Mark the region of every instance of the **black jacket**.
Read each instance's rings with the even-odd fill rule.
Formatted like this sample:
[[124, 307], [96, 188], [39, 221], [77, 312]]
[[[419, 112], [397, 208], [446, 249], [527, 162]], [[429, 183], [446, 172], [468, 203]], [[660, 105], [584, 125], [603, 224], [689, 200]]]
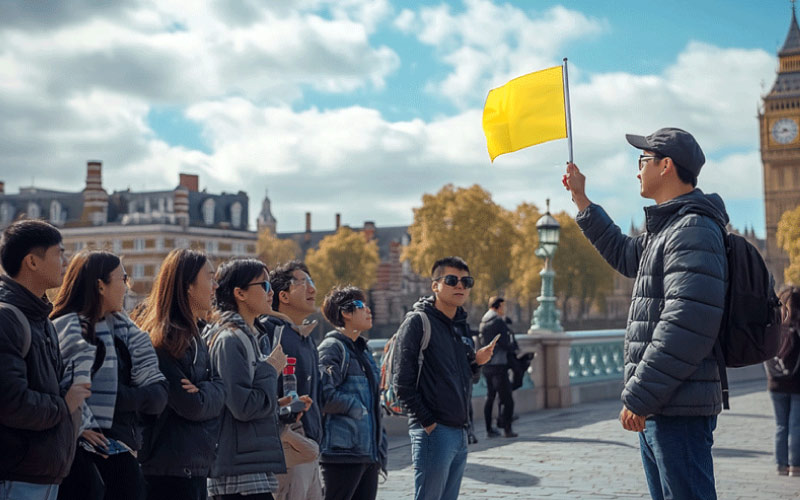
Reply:
[[784, 336], [784, 342], [788, 342], [787, 354], [781, 359], [775, 358], [764, 363], [768, 380], [768, 389], [773, 392], [796, 394], [800, 394], [800, 328], [788, 325], [784, 325], [784, 329], [782, 333]]
[[419, 300], [414, 306], [414, 311], [425, 311], [431, 323], [431, 338], [424, 355], [423, 364], [417, 387], [418, 359], [423, 331], [422, 319], [417, 315], [409, 315], [399, 327], [394, 362], [396, 367], [393, 382], [397, 390], [397, 397], [408, 413], [410, 424], [418, 423], [424, 427], [437, 423], [455, 427], [467, 427], [469, 420], [469, 407], [471, 403], [472, 379], [472, 368], [468, 356], [468, 347], [461, 338], [470, 334], [466, 321], [467, 313], [460, 307], [452, 320], [435, 308], [433, 297], [426, 297]]
[[499, 333], [500, 337], [495, 346], [492, 357], [489, 361], [483, 368], [497, 368], [501, 370], [508, 368], [508, 354], [514, 351], [514, 348], [508, 325], [504, 319], [498, 315], [495, 310], [489, 309], [482, 318], [479, 328], [482, 345], [487, 346]]
[[622, 394], [623, 404], [637, 415], [706, 416], [718, 414], [722, 408], [722, 395], [717, 362], [712, 352], [722, 320], [727, 286], [727, 258], [721, 227], [729, 222], [722, 200], [717, 194], [706, 195], [696, 189], [666, 202], [645, 208], [647, 233], [636, 237], [629, 237], [623, 234], [601, 207], [592, 204], [577, 215], [577, 222], [584, 233], [611, 266], [624, 275], [635, 279], [624, 344], [625, 384]]
[[[283, 326], [283, 332], [281, 338], [281, 344], [286, 355], [298, 359], [295, 372], [297, 380], [297, 395], [309, 395], [313, 401], [311, 406], [301, 419], [305, 435], [321, 445], [323, 432], [320, 405], [321, 387], [319, 369], [319, 357], [316, 344], [311, 336], [302, 336], [295, 330], [289, 322], [274, 316], [265, 316], [259, 320], [264, 332], [261, 338], [266, 338], [269, 343], [265, 345], [265, 340], [260, 340], [261, 351], [269, 354], [267, 345], [271, 345], [275, 329]], [[283, 395], [282, 380], [279, 376], [278, 386], [280, 395]]]
[[[225, 403], [225, 391], [223, 383], [217, 374], [212, 375], [209, 352], [203, 339], [194, 338], [181, 359], [175, 358], [163, 348], [156, 349], [159, 361], [159, 368], [169, 383], [169, 393], [167, 407], [154, 424], [145, 430], [145, 446], [139, 456], [145, 475], [192, 477], [207, 477], [216, 455], [218, 443], [221, 413]], [[189, 393], [182, 386], [181, 379], [187, 379], [200, 390], [196, 393]]]
[[59, 484], [68, 473], [74, 456], [76, 440], [70, 415], [60, 385], [63, 369], [57, 336], [48, 316], [53, 307], [4, 274], [0, 279], [0, 301], [15, 305], [28, 318], [31, 329], [31, 344], [27, 357], [21, 357], [21, 327], [12, 311], [2, 310], [0, 314], [0, 394], [2, 398], [0, 410], [0, 480], [19, 481], [41, 484]]
[[106, 436], [122, 442], [134, 450], [141, 449], [143, 442], [143, 429], [145, 425], [150, 425], [166, 406], [168, 394], [168, 382], [163, 380], [140, 387], [131, 386], [132, 359], [129, 350], [123, 341], [115, 335], [114, 340], [118, 363], [118, 376], [117, 395], [115, 403], [113, 420], [111, 428], [102, 431]]

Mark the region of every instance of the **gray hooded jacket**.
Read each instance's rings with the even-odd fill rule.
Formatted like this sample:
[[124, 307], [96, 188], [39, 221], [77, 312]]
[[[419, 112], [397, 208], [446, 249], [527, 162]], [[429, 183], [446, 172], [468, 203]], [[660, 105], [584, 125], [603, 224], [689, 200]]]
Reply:
[[706, 195], [696, 190], [658, 205], [645, 208], [647, 233], [634, 237], [625, 236], [600, 206], [593, 204], [577, 215], [577, 222], [586, 236], [613, 268], [624, 275], [635, 279], [624, 344], [625, 384], [621, 398], [625, 406], [637, 415], [706, 416], [719, 414], [722, 408], [722, 397], [718, 367], [712, 352], [723, 314], [727, 283], [727, 260], [721, 225], [727, 225], [728, 217], [721, 199], [717, 194]]

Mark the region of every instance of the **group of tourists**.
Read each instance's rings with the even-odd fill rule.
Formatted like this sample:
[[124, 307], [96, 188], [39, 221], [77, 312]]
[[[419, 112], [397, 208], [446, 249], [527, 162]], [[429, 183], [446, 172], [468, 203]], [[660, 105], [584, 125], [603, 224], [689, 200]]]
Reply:
[[[174, 249], [162, 264], [149, 296], [128, 315], [123, 309], [128, 277], [119, 256], [103, 251], [82, 251], [67, 264], [59, 230], [43, 221], [23, 219], [5, 228], [0, 244], [0, 395], [0, 499], [271, 499], [374, 499], [387, 463], [387, 442], [382, 420], [383, 406], [408, 416], [415, 499], [456, 500], [466, 464], [473, 378], [483, 364], [489, 392], [484, 410], [487, 436], [499, 435], [492, 417], [495, 396], [501, 401], [496, 425], [511, 438], [514, 407], [509, 370], [519, 352], [504, 317], [504, 299], [493, 296], [481, 321], [482, 348], [474, 349], [464, 307], [475, 281], [466, 262], [457, 256], [438, 259], [431, 268], [431, 295], [416, 302], [389, 343], [389, 362], [379, 369], [362, 334], [372, 327], [372, 318], [364, 291], [351, 286], [333, 288], [324, 298], [322, 312], [333, 328], [318, 346], [311, 336], [317, 291], [307, 266], [296, 260], [270, 270], [256, 259], [235, 259], [215, 265], [201, 251]], [[705, 194], [695, 186], [706, 157], [692, 135], [680, 129], [663, 128], [648, 136], [627, 136], [629, 143], [643, 152], [638, 161], [641, 196], [657, 202], [646, 210], [646, 234], [626, 237], [603, 209], [585, 195], [585, 176], [570, 162], [562, 182], [580, 211], [576, 219], [584, 234], [614, 268], [635, 280], [624, 346], [625, 372], [620, 421], [624, 429], [638, 433], [646, 481], [652, 499], [716, 499], [711, 449], [717, 417], [725, 403], [724, 370], [715, 351], [729, 289], [726, 213], [720, 196]], [[780, 354], [767, 365], [777, 420], [776, 459], [780, 475], [800, 476], [800, 290], [793, 288], [782, 294], [784, 331]], [[59, 289], [51, 304], [45, 291]]]

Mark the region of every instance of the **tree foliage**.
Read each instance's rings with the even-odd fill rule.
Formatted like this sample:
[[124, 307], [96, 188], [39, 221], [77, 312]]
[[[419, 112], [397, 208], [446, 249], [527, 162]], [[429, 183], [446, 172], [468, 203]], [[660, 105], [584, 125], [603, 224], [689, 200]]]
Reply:
[[274, 235], [269, 228], [265, 228], [258, 236], [256, 251], [258, 259], [265, 263], [270, 269], [274, 269], [278, 265], [300, 257], [300, 249], [298, 245], [294, 240], [288, 239], [281, 239]]
[[[583, 318], [594, 302], [603, 307], [606, 295], [613, 290], [614, 271], [605, 261], [599, 253], [582, 233], [574, 219], [568, 214], [562, 212], [554, 216], [561, 226], [560, 240], [558, 248], [553, 260], [553, 268], [556, 273], [554, 286], [556, 296], [562, 300], [562, 318], [567, 319], [571, 317]], [[577, 299], [579, 311], [569, 311], [569, 299]]]
[[539, 274], [542, 268], [543, 263], [534, 253], [538, 247], [539, 240], [536, 225], [541, 215], [537, 207], [533, 204], [523, 203], [518, 206], [513, 214], [513, 223], [516, 230], [515, 240], [511, 248], [511, 263], [510, 267], [511, 283], [508, 291], [521, 303], [531, 305], [541, 292], [541, 278]]
[[515, 240], [516, 234], [509, 212], [493, 202], [490, 194], [477, 185], [466, 188], [458, 188], [452, 185], [445, 185], [436, 195], [427, 194], [423, 196], [421, 207], [414, 209], [414, 220], [409, 229], [411, 242], [404, 251], [403, 258], [408, 259], [414, 272], [427, 277], [434, 262], [440, 258], [453, 255], [462, 257], [468, 264], [475, 281], [472, 297], [473, 302], [481, 304], [508, 284], [510, 277], [511, 247]]
[[307, 252], [305, 262], [314, 278], [317, 288], [317, 298], [320, 303], [324, 297], [335, 285], [352, 285], [367, 291], [377, 282], [377, 272], [379, 261], [379, 253], [377, 244], [375, 240], [367, 241], [363, 233], [354, 231], [347, 227], [342, 227], [334, 234], [322, 239], [317, 249], [312, 249]]
[[777, 240], [782, 249], [788, 254], [790, 262], [788, 267], [784, 271], [784, 280], [788, 283], [800, 284], [800, 206], [784, 212], [778, 224], [777, 235]]

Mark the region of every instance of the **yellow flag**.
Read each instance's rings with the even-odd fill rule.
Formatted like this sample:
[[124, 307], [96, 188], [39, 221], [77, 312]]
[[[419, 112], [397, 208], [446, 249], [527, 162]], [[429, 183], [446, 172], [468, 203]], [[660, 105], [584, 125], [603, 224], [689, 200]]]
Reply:
[[567, 132], [562, 67], [558, 66], [525, 75], [510, 81], [503, 86], [490, 91], [486, 100], [483, 116], [483, 127], [486, 137], [489, 154], [492, 161], [501, 154], [516, 151], [536, 144], [567, 137]]

